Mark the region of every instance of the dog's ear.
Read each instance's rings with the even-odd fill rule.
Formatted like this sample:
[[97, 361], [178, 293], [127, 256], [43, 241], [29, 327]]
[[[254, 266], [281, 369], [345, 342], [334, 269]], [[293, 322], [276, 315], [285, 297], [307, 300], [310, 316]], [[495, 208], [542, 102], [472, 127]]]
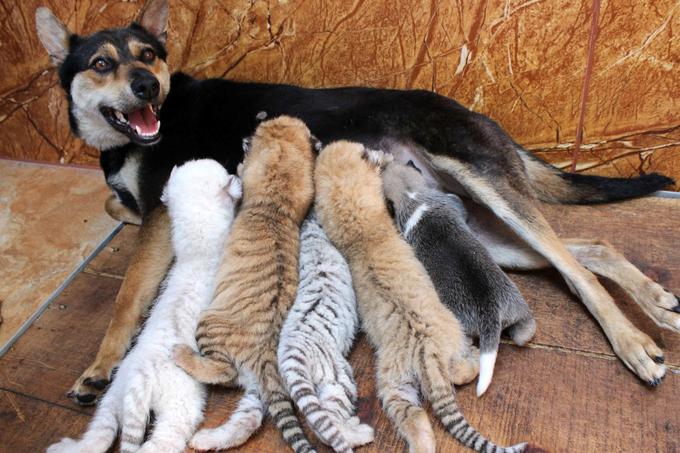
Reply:
[[169, 11], [168, 0], [148, 0], [143, 7], [135, 21], [151, 33], [165, 46], [167, 35], [167, 27]]
[[49, 8], [43, 7], [39, 7], [36, 11], [35, 15], [37, 35], [42, 44], [49, 54], [51, 63], [56, 66], [62, 64], [68, 54], [70, 32], [52, 12]]

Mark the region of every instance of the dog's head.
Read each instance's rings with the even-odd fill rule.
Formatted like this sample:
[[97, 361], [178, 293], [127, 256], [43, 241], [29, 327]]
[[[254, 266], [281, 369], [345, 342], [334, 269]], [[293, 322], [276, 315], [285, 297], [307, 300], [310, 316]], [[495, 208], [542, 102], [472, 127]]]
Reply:
[[170, 74], [166, 61], [167, 53], [165, 47], [168, 7], [167, 0], [149, 0], [135, 21], [129, 27], [105, 30], [86, 36], [81, 36], [71, 33], [48, 8], [38, 8], [36, 12], [36, 24], [38, 37], [49, 54], [53, 64], [59, 68], [61, 84], [68, 96], [70, 120], [72, 131], [90, 145], [103, 151], [132, 142], [141, 145], [153, 145], [161, 139], [159, 113], [170, 88]]

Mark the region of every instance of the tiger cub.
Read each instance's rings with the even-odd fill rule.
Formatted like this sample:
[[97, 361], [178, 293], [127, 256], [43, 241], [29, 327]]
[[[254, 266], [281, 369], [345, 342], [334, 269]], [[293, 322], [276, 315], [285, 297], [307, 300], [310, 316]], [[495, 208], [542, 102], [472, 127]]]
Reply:
[[414, 165], [403, 165], [393, 162], [387, 165], [382, 174], [384, 195], [398, 228], [408, 243], [412, 246], [417, 257], [427, 270], [441, 300], [460, 321], [468, 335], [479, 337], [480, 353], [480, 370], [476, 395], [481, 396], [490, 385], [499, 345], [501, 333], [505, 328], [516, 344], [523, 345], [533, 337], [536, 327], [532, 313], [516, 285], [500, 268], [467, 226], [467, 212], [461, 199], [453, 194], [446, 194], [427, 185], [423, 176]]
[[[122, 362], [110, 387], [102, 399], [82, 440], [65, 439], [49, 448], [47, 452], [94, 453], [107, 451], [121, 429], [121, 452], [181, 452], [202, 419], [205, 396], [205, 388], [174, 364], [172, 349], [177, 344], [186, 344], [189, 349], [197, 348], [194, 335], [201, 310], [210, 304], [215, 285], [215, 277], [223, 252], [223, 244], [234, 216], [236, 203], [241, 195], [241, 182], [234, 176], [228, 175], [221, 165], [211, 160], [199, 160], [186, 163], [172, 172], [161, 199], [167, 204], [171, 225], [172, 244], [176, 259], [135, 345]], [[147, 425], [152, 410], [156, 416], [151, 438], [144, 442]]]
[[295, 403], [319, 438], [337, 452], [351, 452], [353, 447], [373, 441], [373, 428], [360, 422], [355, 412], [357, 393], [352, 369], [346, 358], [353, 343], [358, 325], [355, 296], [347, 262], [331, 243], [321, 227], [316, 214], [312, 211], [301, 227], [300, 278], [295, 302], [284, 323], [278, 349], [279, 370], [286, 387]]
[[398, 233], [385, 207], [380, 170], [390, 159], [381, 152], [365, 150], [361, 144], [340, 141], [327, 146], [318, 157], [315, 170], [316, 204], [320, 221], [329, 238], [348, 260], [357, 296], [357, 303], [364, 331], [376, 350], [377, 362], [377, 389], [384, 408], [408, 443], [411, 453], [435, 452], [435, 437], [425, 410], [420, 406], [419, 390], [430, 403], [436, 415], [449, 433], [466, 446], [481, 452], [523, 452], [527, 444], [520, 444], [504, 449], [497, 447], [470, 426], [461, 413], [456, 402], [453, 384], [473, 379], [476, 374], [477, 359], [470, 352], [471, 347], [457, 319], [440, 302], [429, 277], [409, 246]]
[[[218, 284], [212, 304], [202, 314], [196, 334], [202, 356], [197, 354], [189, 347], [177, 347], [175, 356], [178, 364], [192, 376], [204, 383], [238, 384], [244, 388], [251, 404], [255, 394], [268, 406], [268, 411], [287, 443], [298, 453], [314, 451], [304, 434], [289, 397], [278, 373], [277, 348], [280, 330], [286, 315], [294, 301], [298, 282], [298, 264], [300, 225], [308, 212], [314, 193], [313, 176], [314, 154], [312, 149], [310, 132], [302, 121], [289, 117], [281, 117], [260, 123], [245, 154], [242, 173], [244, 196], [240, 212], [234, 223], [225, 251], [224, 266], [218, 270]], [[234, 432], [227, 421], [221, 428], [197, 433], [191, 445], [201, 449], [221, 449], [235, 446], [247, 439]]]

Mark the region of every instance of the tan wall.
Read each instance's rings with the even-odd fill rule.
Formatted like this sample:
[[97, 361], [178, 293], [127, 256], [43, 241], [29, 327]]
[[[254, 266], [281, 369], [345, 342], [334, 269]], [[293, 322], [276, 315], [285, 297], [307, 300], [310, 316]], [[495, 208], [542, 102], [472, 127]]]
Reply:
[[[308, 86], [366, 85], [379, 87], [426, 88], [454, 98], [470, 108], [495, 118], [518, 142], [560, 166], [568, 166], [575, 138], [591, 18], [591, 0], [470, 1], [466, 0], [325, 0], [231, 0], [217, 1], [171, 0], [169, 40], [170, 65], [196, 76], [293, 83]], [[584, 144], [579, 163], [580, 171], [611, 175], [631, 175], [657, 170], [680, 178], [680, 4], [677, 0], [603, 0], [585, 123]], [[46, 3], [73, 31], [88, 33], [104, 27], [125, 25], [135, 16], [141, 2], [106, 2], [102, 0], [33, 1], [11, 2], [2, 0], [0, 38], [0, 155], [57, 162], [96, 164], [97, 153], [69, 135], [65, 100], [46, 56], [34, 33], [34, 8]]]

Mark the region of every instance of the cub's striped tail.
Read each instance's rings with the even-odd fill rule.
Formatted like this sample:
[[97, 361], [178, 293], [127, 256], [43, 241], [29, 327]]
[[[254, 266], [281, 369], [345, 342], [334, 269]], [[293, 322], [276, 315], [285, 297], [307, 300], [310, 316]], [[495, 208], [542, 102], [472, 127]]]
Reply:
[[525, 452], [527, 447], [527, 443], [522, 443], [506, 448], [500, 447], [491, 442], [470, 425], [461, 412], [457, 404], [452, 387], [449, 385], [435, 390], [429, 397], [434, 413], [448, 432], [459, 441], [467, 447], [483, 453], [518, 453]]
[[259, 384], [263, 401], [268, 407], [268, 411], [278, 429], [280, 430], [284, 439], [296, 453], [317, 453], [304, 434], [301, 423], [295, 414], [293, 404], [286, 391], [279, 377], [276, 357], [274, 355], [262, 361], [262, 366], [254, 370]]
[[144, 442], [144, 438], [146, 431], [150, 410], [152, 389], [148, 388], [149, 382], [145, 380], [142, 376], [135, 376], [123, 398], [123, 408], [122, 415], [123, 423], [121, 429], [121, 440], [120, 449], [121, 453], [131, 453], [137, 451]]
[[338, 427], [338, 417], [322, 405], [317, 394], [306, 363], [302, 363], [304, 351], [297, 349], [290, 344], [281, 360], [281, 376], [285, 376], [286, 385], [293, 400], [299, 409], [304, 415], [308, 423], [312, 428], [314, 432], [324, 444], [329, 445], [336, 453], [351, 453], [353, 450]]
[[461, 412], [455, 398], [455, 393], [450, 379], [442, 374], [442, 370], [447, 370], [445, 363], [436, 352], [432, 351], [428, 354], [426, 353], [420, 356], [420, 370], [422, 377], [423, 391], [430, 403], [435, 414], [447, 431], [455, 438], [467, 447], [481, 453], [520, 453], [526, 451], [527, 444], [523, 443], [505, 448], [495, 445], [470, 425]]

